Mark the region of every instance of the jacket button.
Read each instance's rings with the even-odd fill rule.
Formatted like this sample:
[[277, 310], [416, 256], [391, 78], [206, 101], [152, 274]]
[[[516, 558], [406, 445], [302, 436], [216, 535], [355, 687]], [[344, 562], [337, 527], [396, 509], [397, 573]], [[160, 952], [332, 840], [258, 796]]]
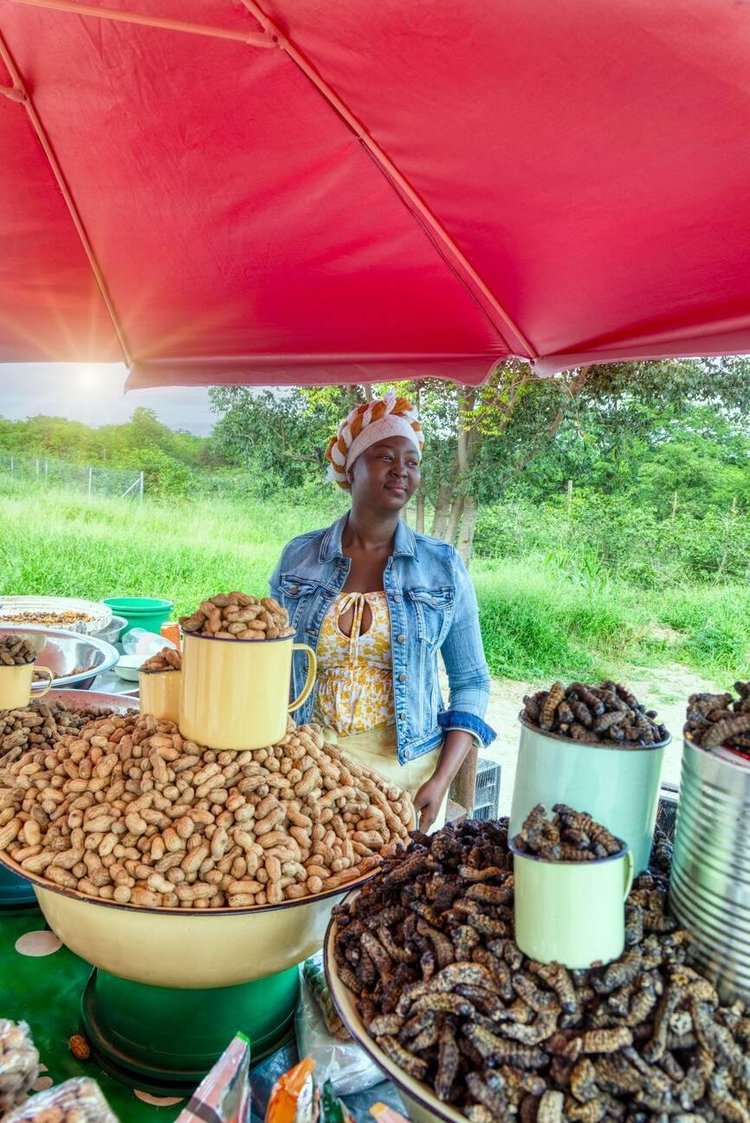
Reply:
[[402, 644], [406, 642], [406, 637], [404, 634], [400, 634], [396, 637], [398, 643]]
[[407, 674], [405, 673], [401, 673], [398, 677], [398, 681], [401, 682], [406, 682], [408, 678]]
[[400, 714], [399, 712], [399, 720], [403, 722], [404, 721], [406, 720], [406, 714], [405, 712], [401, 712]]
[[395, 604], [396, 603], [400, 603], [401, 599], [400, 595], [396, 594], [394, 594], [392, 598]]
[[299, 591], [299, 587], [295, 586], [290, 589], [290, 594], [293, 595], [297, 595]]

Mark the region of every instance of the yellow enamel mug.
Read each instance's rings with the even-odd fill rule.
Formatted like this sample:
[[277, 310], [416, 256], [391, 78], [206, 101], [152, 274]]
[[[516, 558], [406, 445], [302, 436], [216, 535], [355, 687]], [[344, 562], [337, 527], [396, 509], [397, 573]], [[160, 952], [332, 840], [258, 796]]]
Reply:
[[604, 858], [578, 862], [551, 861], [521, 852], [511, 842], [510, 847], [514, 856], [514, 892], [515, 938], [518, 947], [529, 957], [543, 963], [558, 962], [571, 969], [586, 968], [597, 962], [604, 964], [618, 958], [624, 950], [624, 905], [633, 881], [633, 857], [626, 845], [616, 854]]
[[[184, 633], [182, 639], [182, 676], [179, 725], [182, 736], [213, 749], [241, 750], [261, 748], [280, 741], [286, 734], [287, 716], [306, 701], [314, 685], [317, 668], [315, 653], [308, 645], [293, 643], [293, 637], [255, 641], [227, 639]], [[288, 700], [293, 651], [304, 651], [308, 658], [307, 676], [302, 692], [290, 705]]]
[[0, 710], [8, 710], [24, 708], [28, 706], [32, 697], [31, 690], [33, 676], [35, 669], [47, 677], [47, 682], [43, 689], [34, 693], [34, 698], [42, 698], [51, 688], [54, 676], [52, 671], [46, 667], [36, 667], [32, 663], [20, 665], [0, 666]]
[[180, 712], [181, 680], [182, 675], [180, 670], [171, 670], [139, 674], [139, 686], [140, 710], [142, 714], [150, 714], [158, 718], [178, 723]]

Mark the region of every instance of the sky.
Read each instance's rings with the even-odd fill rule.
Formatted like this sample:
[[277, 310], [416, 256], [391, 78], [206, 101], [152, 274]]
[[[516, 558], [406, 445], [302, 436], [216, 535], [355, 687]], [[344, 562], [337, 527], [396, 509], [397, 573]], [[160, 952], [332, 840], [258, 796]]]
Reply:
[[185, 429], [202, 437], [209, 434], [217, 418], [210, 411], [207, 387], [181, 387], [123, 392], [127, 371], [123, 364], [0, 364], [0, 417], [13, 420], [42, 414], [80, 421], [93, 427], [127, 422], [138, 406], [152, 409], [162, 423], [173, 429]]

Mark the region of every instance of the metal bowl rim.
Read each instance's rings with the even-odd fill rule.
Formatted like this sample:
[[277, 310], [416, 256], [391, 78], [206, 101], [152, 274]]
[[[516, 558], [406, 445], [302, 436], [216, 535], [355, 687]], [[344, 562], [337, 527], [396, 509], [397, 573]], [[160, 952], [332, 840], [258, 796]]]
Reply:
[[[332, 976], [335, 972], [339, 985], [345, 986], [338, 977], [329, 954], [337, 923], [337, 917], [332, 914], [327, 926], [323, 947], [323, 962], [326, 981], [334, 1005], [345, 1027], [354, 1041], [362, 1047], [381, 1071], [422, 1108], [441, 1119], [445, 1123], [466, 1123], [466, 1117], [456, 1109], [439, 1101], [435, 1093], [423, 1082], [408, 1078], [418, 1085], [416, 1089], [404, 1083], [402, 1070], [386, 1056], [363, 1026], [361, 1031], [358, 1026], [354, 1026], [346, 1014], [336, 1003], [331, 982]], [[347, 893], [342, 905], [357, 895], [359, 886]], [[425, 1092], [429, 1099], [424, 1099]], [[353, 1005], [357, 1008], [353, 997]]]
[[[52, 628], [42, 625], [3, 625], [0, 620], [0, 632], [11, 631], [25, 633], [43, 634], [52, 639], [62, 639], [87, 644], [104, 655], [104, 659], [102, 663], [79, 674], [62, 676], [53, 680], [58, 688], [76, 682], [83, 682], [111, 670], [120, 658], [118, 651], [113, 645], [106, 641], [101, 640], [92, 635], [61, 629]], [[32, 699], [41, 692], [32, 685]], [[43, 688], [45, 684], [39, 684]]]
[[4, 852], [0, 852], [0, 865], [30, 882], [41, 889], [55, 893], [84, 904], [109, 907], [129, 913], [143, 914], [149, 913], [161, 916], [224, 917], [256, 915], [260, 913], [288, 909], [316, 903], [337, 895], [347, 894], [352, 889], [360, 887], [378, 872], [377, 867], [344, 884], [321, 893], [284, 901], [274, 905], [251, 906], [240, 908], [225, 907], [200, 909], [192, 908], [139, 906], [111, 901], [87, 895], [49, 882], [40, 875], [25, 870]]

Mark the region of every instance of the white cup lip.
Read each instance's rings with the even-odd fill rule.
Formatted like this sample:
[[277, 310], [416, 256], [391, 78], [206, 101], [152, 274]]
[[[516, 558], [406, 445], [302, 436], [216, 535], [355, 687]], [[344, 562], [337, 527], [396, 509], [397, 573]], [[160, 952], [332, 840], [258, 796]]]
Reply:
[[630, 849], [627, 843], [613, 835], [621, 845], [621, 849], [614, 854], [581, 861], [557, 859], [551, 859], [538, 855], [526, 853], [518, 848], [513, 841], [508, 840], [508, 847], [514, 858], [520, 858], [550, 866], [577, 867], [591, 867], [619, 860], [626, 856]]

